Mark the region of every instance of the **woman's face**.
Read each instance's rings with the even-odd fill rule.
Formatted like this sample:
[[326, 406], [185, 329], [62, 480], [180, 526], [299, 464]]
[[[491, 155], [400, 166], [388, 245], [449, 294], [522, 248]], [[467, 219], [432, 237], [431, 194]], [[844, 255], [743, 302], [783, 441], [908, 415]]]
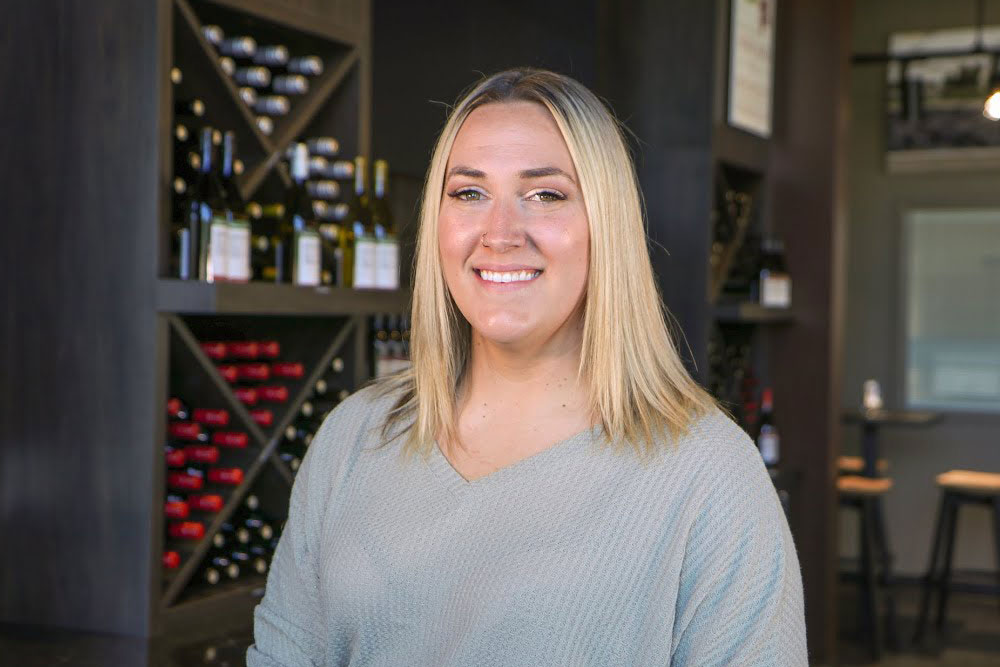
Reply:
[[494, 343], [510, 345], [545, 343], [566, 326], [574, 323], [585, 292], [589, 261], [589, 238], [588, 223], [577, 174], [567, 147], [552, 116], [544, 106], [530, 102], [488, 103], [469, 114], [455, 139], [447, 165], [439, 217], [439, 252], [447, 284], [458, 306], [476, 332]]

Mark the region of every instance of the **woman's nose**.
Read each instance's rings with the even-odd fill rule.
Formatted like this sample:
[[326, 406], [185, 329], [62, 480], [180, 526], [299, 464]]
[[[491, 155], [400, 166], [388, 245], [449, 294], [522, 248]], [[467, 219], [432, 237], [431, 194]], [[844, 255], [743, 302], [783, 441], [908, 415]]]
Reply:
[[482, 244], [498, 252], [504, 252], [508, 249], [524, 245], [524, 225], [515, 203], [502, 200], [496, 200], [485, 220], [484, 232], [481, 238]]

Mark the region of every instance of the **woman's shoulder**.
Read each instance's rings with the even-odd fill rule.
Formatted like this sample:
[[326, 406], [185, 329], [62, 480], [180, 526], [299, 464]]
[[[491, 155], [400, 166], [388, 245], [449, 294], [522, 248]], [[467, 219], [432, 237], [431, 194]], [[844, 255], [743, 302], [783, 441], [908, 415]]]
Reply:
[[716, 407], [705, 414], [694, 418], [689, 425], [687, 432], [679, 439], [675, 454], [680, 463], [692, 473], [704, 476], [715, 481], [741, 479], [757, 484], [767, 478], [766, 468], [755, 445], [749, 435], [725, 413]]

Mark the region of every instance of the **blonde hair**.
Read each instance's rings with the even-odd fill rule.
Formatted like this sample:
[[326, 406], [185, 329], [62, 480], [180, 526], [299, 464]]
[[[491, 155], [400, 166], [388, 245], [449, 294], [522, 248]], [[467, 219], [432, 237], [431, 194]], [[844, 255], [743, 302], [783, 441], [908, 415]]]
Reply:
[[485, 104], [524, 101], [539, 103], [550, 111], [566, 143], [577, 172], [589, 222], [590, 260], [585, 299], [582, 350], [578, 372], [589, 388], [592, 417], [600, 422], [607, 443], [632, 445], [637, 454], [652, 453], [663, 439], [673, 440], [686, 432], [693, 419], [711, 411], [717, 404], [687, 373], [671, 339], [648, 253], [637, 179], [618, 121], [591, 91], [571, 78], [545, 70], [521, 68], [502, 71], [475, 84], [455, 106], [437, 142], [424, 185], [417, 242], [411, 320], [411, 368], [377, 382], [383, 393], [401, 392], [382, 429], [386, 440], [405, 435], [403, 452], [429, 454], [439, 434], [448, 442], [457, 442], [456, 398], [470, 355], [471, 328], [448, 291], [438, 256], [438, 218], [446, 167], [455, 138], [469, 113]]

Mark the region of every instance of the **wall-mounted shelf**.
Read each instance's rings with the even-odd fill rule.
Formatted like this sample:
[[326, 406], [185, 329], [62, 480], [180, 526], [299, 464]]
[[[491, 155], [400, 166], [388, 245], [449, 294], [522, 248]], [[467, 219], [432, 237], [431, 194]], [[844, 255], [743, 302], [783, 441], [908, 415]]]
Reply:
[[158, 311], [166, 313], [201, 314], [312, 315], [363, 315], [387, 312], [404, 312], [409, 310], [410, 293], [406, 291], [358, 290], [345, 288], [312, 287], [256, 282], [240, 284], [234, 283], [212, 283], [166, 279], [160, 279], [157, 284], [156, 307]]

